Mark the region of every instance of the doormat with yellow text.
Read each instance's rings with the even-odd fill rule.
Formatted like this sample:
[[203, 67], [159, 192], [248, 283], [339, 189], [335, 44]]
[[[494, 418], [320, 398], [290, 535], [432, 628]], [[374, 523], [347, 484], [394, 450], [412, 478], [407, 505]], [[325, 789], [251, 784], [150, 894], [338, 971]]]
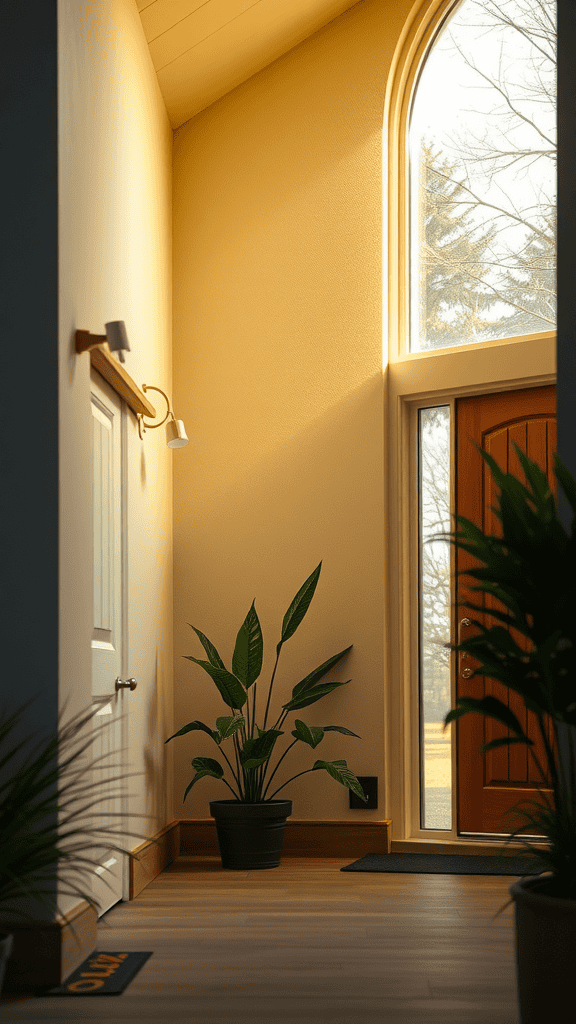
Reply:
[[42, 995], [67, 995], [71, 996], [116, 995], [121, 994], [153, 952], [112, 952], [94, 951], [68, 978], [61, 986], [49, 990]]

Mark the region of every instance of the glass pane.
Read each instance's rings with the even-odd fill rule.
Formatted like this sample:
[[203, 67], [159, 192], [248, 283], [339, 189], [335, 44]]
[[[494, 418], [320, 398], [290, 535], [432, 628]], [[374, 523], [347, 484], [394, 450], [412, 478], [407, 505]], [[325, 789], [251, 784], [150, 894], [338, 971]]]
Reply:
[[415, 94], [409, 132], [410, 176], [410, 250], [411, 256], [410, 351], [414, 352], [555, 330], [556, 318], [556, 45], [555, 0], [463, 0], [440, 34], [425, 63]]
[[450, 829], [452, 824], [451, 777], [451, 748], [450, 729], [443, 733], [443, 720], [451, 705], [450, 670], [450, 653], [445, 645], [450, 642], [450, 546], [446, 541], [432, 540], [434, 536], [450, 530], [450, 407], [444, 406], [419, 410], [419, 573], [420, 645], [421, 825], [423, 829]]

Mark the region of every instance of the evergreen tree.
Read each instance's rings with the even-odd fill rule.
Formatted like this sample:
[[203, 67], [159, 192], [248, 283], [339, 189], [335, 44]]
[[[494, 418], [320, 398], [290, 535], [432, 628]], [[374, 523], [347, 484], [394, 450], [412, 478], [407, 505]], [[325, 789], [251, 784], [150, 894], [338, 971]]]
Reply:
[[502, 271], [498, 284], [498, 290], [513, 311], [503, 322], [505, 336], [520, 335], [555, 329], [556, 321], [556, 247], [554, 243], [556, 235], [556, 208], [552, 209], [543, 220], [542, 231], [530, 231], [522, 249], [514, 254], [513, 266]]
[[493, 294], [483, 281], [496, 228], [479, 226], [471, 214], [465, 189], [455, 176], [457, 164], [443, 156], [442, 151], [434, 151], [433, 144], [423, 138], [420, 156], [420, 209], [419, 274], [421, 348], [433, 348], [470, 343], [482, 339], [491, 322], [487, 315], [494, 302]]

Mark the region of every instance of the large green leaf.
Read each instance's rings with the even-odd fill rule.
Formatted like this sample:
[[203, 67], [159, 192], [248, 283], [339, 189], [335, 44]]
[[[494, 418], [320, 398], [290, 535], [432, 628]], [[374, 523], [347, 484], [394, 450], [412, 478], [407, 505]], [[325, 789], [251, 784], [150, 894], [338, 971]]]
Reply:
[[284, 617], [282, 625], [281, 638], [277, 646], [277, 652], [278, 654], [283, 643], [293, 635], [303, 618], [310, 604], [315, 591], [321, 570], [322, 561], [307, 579], [293, 599]]
[[276, 742], [279, 736], [283, 735], [282, 731], [275, 729], [270, 729], [263, 732], [256, 738], [251, 738], [247, 739], [240, 753], [240, 760], [243, 767], [247, 769], [252, 769], [258, 767], [266, 762], [270, 757]]
[[296, 728], [291, 733], [295, 738], [301, 740], [309, 745], [314, 749], [323, 738], [325, 732], [331, 731], [335, 731], [342, 734], [360, 738], [358, 735], [343, 727], [331, 725], [322, 727], [318, 726], [309, 726], [300, 720], [296, 719], [295, 724]]
[[343, 682], [333, 682], [317, 686], [311, 690], [299, 695], [283, 705], [283, 709], [288, 711], [295, 710], [311, 705], [340, 686], [346, 685], [352, 680], [347, 680]]
[[217, 742], [221, 742], [225, 739], [230, 737], [236, 732], [245, 724], [245, 720], [243, 716], [225, 716], [216, 718], [216, 724], [218, 732], [218, 738]]
[[335, 731], [344, 735], [353, 736], [357, 738], [361, 738], [359, 735], [354, 733], [350, 730], [344, 727], [336, 726], [324, 726], [323, 728], [325, 732], [330, 731]]
[[[557, 478], [575, 516], [576, 516], [576, 481], [567, 470], [562, 460], [555, 453], [554, 458], [554, 472]], [[574, 524], [572, 529], [574, 530]]]
[[[538, 494], [530, 490], [517, 478], [501, 470], [493, 456], [476, 444], [477, 450], [489, 467], [495, 482], [500, 490], [499, 505], [495, 510], [501, 517], [504, 512], [503, 501], [506, 506], [506, 513], [515, 519], [517, 527], [526, 527], [533, 512], [530, 502], [538, 506]], [[526, 469], [525, 455], [515, 444], [521, 462]], [[542, 472], [536, 465], [536, 471]]]
[[512, 731], [516, 736], [527, 739], [526, 735], [514, 713], [498, 698], [489, 695], [482, 698], [459, 697], [457, 708], [450, 710], [444, 720], [445, 726], [466, 714], [472, 712], [479, 713], [485, 717], [494, 719]]
[[504, 656], [520, 659], [526, 656], [526, 652], [517, 644], [509, 631], [502, 626], [485, 627], [478, 622], [478, 628], [482, 631], [457, 645], [460, 650], [482, 649], [488, 647]]
[[309, 726], [300, 720], [295, 719], [295, 729], [291, 733], [297, 740], [301, 740], [311, 746], [313, 749], [320, 743], [324, 736], [324, 728], [317, 726]]
[[512, 737], [508, 736], [506, 737], [499, 737], [485, 744], [478, 753], [480, 754], [504, 746], [509, 746], [515, 744], [522, 744], [530, 746], [534, 745], [533, 741], [529, 738], [516, 736]]
[[[576, 481], [556, 458], [554, 470], [574, 514], [569, 535], [557, 512], [555, 500], [545, 472], [515, 445], [524, 481], [501, 471], [490, 454], [480, 451], [499, 489], [495, 513], [501, 525], [498, 536], [486, 534], [468, 520], [457, 517], [458, 528], [450, 537], [451, 542], [476, 560], [464, 573], [473, 583], [471, 590], [478, 595], [478, 604], [469, 604], [470, 609], [497, 621], [496, 625], [481, 628], [480, 634], [452, 648], [470, 653], [479, 663], [473, 674], [495, 679], [522, 697], [525, 707], [536, 713], [541, 730], [546, 712], [557, 722], [576, 721], [576, 593], [573, 582], [576, 568]], [[544, 831], [559, 857], [553, 873], [560, 873], [562, 864], [573, 863], [574, 827], [571, 821], [565, 835], [553, 835], [558, 825], [562, 829], [569, 807], [573, 812], [573, 798], [564, 799], [559, 786], [561, 775], [553, 752], [547, 747], [547, 765], [553, 791], [550, 810], [533, 831]], [[511, 732], [485, 744], [480, 753], [519, 744], [534, 746], [519, 720], [504, 703], [490, 696], [480, 700], [463, 697], [445, 719], [447, 724], [472, 711], [493, 719]], [[529, 641], [526, 651], [509, 636], [508, 629], [517, 630]], [[497, 610], [481, 602], [480, 596], [501, 602]], [[574, 750], [568, 751], [573, 769]]]
[[343, 657], [352, 649], [352, 644], [347, 648], [330, 658], [308, 675], [295, 686], [292, 691], [292, 698], [296, 697], [301, 693], [309, 690]]
[[538, 506], [548, 512], [555, 512], [555, 502], [546, 474], [541, 467], [529, 459], [525, 453], [516, 442], [512, 442], [523, 469], [528, 483], [531, 494], [536, 498]]
[[503, 650], [498, 649], [499, 634], [500, 627], [495, 627], [497, 638], [493, 643], [491, 639], [491, 630], [487, 629], [484, 636], [473, 637], [456, 646], [458, 650], [467, 652], [479, 663], [472, 675], [476, 677], [483, 675], [499, 682], [514, 692], [519, 694], [528, 708], [537, 713], [543, 710], [550, 710], [548, 696], [543, 692], [540, 680], [540, 672], [535, 669], [537, 652], [527, 654], [519, 649], [519, 656], [510, 655], [503, 640]]
[[359, 781], [352, 771], [349, 769], [345, 760], [338, 760], [330, 762], [327, 761], [317, 760], [313, 766], [312, 770], [325, 769], [332, 778], [355, 793], [361, 799], [366, 802], [368, 798], [365, 794]]
[[217, 668], [225, 669], [224, 663], [215, 647], [204, 634], [192, 625], [191, 627], [200, 640], [208, 657], [210, 664]]
[[185, 799], [193, 785], [200, 779], [207, 776], [213, 777], [219, 779], [223, 778], [224, 770], [220, 764], [214, 759], [203, 757], [197, 757], [192, 760], [192, 765], [196, 770], [196, 774], [187, 787], [183, 799]]
[[232, 663], [232, 671], [247, 689], [255, 682], [261, 673], [263, 654], [263, 641], [260, 623], [253, 603], [238, 633]]
[[211, 677], [214, 681], [225, 703], [233, 709], [241, 709], [247, 701], [247, 693], [241, 682], [232, 674], [225, 669], [218, 668], [210, 663], [195, 658], [191, 656], [184, 656], [189, 660], [201, 666]]
[[166, 740], [165, 743], [178, 736], [184, 735], [192, 731], [201, 730], [205, 732], [218, 742], [219, 742], [218, 734], [212, 730], [202, 722], [195, 720], [181, 728], [181, 729]]
[[[516, 619], [510, 612], [491, 607], [489, 612], [490, 616], [506, 626], [518, 629], [518, 624]], [[486, 614], [486, 607], [482, 604], [476, 604], [466, 601], [466, 610], [478, 612], [482, 614]], [[524, 628], [519, 631], [526, 635], [532, 635], [527, 623], [525, 623]], [[474, 620], [472, 624], [481, 630], [483, 628], [480, 622]], [[448, 645], [454, 650], [458, 649], [460, 645]]]
[[499, 488], [502, 488], [503, 482], [505, 478], [506, 474], [501, 470], [493, 456], [483, 449], [475, 442], [474, 442], [476, 449], [489, 466], [494, 480]]
[[[127, 766], [108, 753], [92, 759], [91, 753], [94, 737], [107, 735], [108, 725], [95, 719], [98, 706], [92, 705], [78, 713], [65, 724], [60, 717], [57, 732], [26, 735], [22, 744], [26, 711], [34, 702], [28, 701], [9, 717], [0, 716], [0, 760], [6, 767], [17, 756], [17, 771], [6, 772], [1, 785], [0, 812], [0, 903], [16, 916], [30, 917], [24, 906], [30, 898], [43, 902], [50, 913], [50, 905], [44, 897], [53, 898], [57, 881], [59, 893], [98, 904], [86, 890], [88, 879], [97, 863], [96, 849], [102, 847], [104, 838], [112, 850], [119, 851], [121, 837], [138, 835], [123, 829], [118, 833], [118, 823], [102, 812], [102, 802], [120, 796], [125, 780], [136, 775], [127, 771]], [[90, 781], [94, 769], [106, 768], [104, 782]], [[21, 906], [11, 905], [15, 898]]]

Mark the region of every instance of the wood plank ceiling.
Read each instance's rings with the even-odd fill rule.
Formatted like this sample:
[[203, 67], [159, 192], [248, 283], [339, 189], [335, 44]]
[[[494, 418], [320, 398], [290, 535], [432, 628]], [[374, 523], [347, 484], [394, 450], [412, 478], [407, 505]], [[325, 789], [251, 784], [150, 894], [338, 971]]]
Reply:
[[137, 0], [138, 9], [172, 127], [177, 128], [196, 114], [362, 0]]

